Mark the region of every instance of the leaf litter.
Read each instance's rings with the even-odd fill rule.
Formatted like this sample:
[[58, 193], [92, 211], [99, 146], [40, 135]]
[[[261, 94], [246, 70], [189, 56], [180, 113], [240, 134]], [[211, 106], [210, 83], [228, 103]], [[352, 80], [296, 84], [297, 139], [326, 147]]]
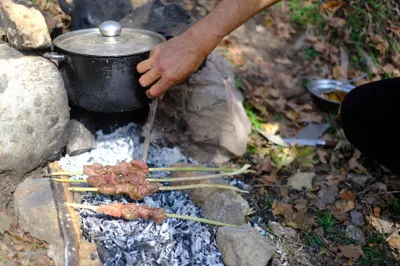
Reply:
[[[393, 265], [398, 263], [399, 253], [398, 226], [393, 218], [400, 215], [400, 205], [395, 200], [400, 193], [390, 193], [394, 179], [392, 174], [369, 158], [362, 154], [349, 143], [340, 128], [339, 113], [329, 113], [321, 111], [306, 90], [306, 85], [310, 80], [320, 78], [333, 78], [345, 81], [367, 73], [366, 77], [356, 80], [353, 84], [358, 85], [400, 74], [400, 58], [390, 39], [400, 37], [400, 25], [388, 15], [388, 11], [398, 10], [400, 6], [394, 1], [344, 1], [340, 0], [322, 1], [284, 1], [252, 18], [242, 35], [233, 34], [226, 37], [235, 48], [248, 52], [240, 54], [245, 64], [232, 64], [235, 74], [247, 84], [245, 90], [241, 89], [245, 99], [246, 110], [258, 115], [258, 128], [270, 136], [278, 138], [292, 138], [309, 123], [330, 123], [330, 128], [321, 138], [328, 140], [337, 140], [337, 145], [333, 148], [296, 146], [296, 145], [283, 146], [277, 141], [271, 141], [256, 132], [254, 123], [249, 143], [251, 150], [237, 161], [245, 161], [257, 166], [257, 174], [244, 176], [243, 181], [255, 187], [252, 194], [246, 196], [256, 211], [248, 220], [263, 218], [266, 229], [270, 220], [297, 231], [302, 249], [297, 253], [299, 245], [279, 240], [289, 248], [287, 254], [276, 254], [272, 260], [272, 265], [304, 265], [296, 259], [301, 255], [313, 265]], [[353, 228], [365, 238], [349, 237], [345, 232]], [[269, 39], [260, 44], [254, 41], [256, 34], [264, 34]], [[249, 44], [256, 45], [252, 52], [245, 48]], [[222, 51], [225, 44], [221, 43], [217, 50]], [[239, 52], [226, 55], [228, 59]], [[343, 98], [342, 94], [336, 101], [340, 102]], [[257, 62], [257, 66], [248, 62]], [[259, 226], [264, 223], [257, 220]], [[257, 29], [249, 25], [257, 25]]]

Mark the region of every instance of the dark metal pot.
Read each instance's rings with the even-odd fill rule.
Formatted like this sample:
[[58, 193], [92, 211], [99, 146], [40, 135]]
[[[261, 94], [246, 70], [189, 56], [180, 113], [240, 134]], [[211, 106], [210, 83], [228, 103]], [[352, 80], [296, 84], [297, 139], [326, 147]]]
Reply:
[[150, 100], [145, 96], [145, 89], [138, 82], [140, 75], [136, 69], [137, 64], [148, 58], [151, 50], [160, 43], [167, 41], [163, 35], [147, 30], [128, 28], [122, 28], [119, 23], [112, 21], [106, 21], [97, 28], [72, 31], [59, 36], [54, 41], [54, 53], [44, 53], [45, 58], [57, 60], [59, 68], [63, 78], [69, 99], [73, 103], [89, 111], [110, 113], [137, 110], [148, 104]]

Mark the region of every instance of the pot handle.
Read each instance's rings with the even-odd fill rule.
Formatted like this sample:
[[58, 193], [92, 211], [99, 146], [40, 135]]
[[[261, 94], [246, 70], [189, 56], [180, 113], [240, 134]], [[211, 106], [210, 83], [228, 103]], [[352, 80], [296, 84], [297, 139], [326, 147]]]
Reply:
[[42, 56], [48, 59], [50, 59], [60, 61], [64, 61], [66, 58], [64, 54], [57, 53], [53, 52], [47, 52], [42, 55]]
[[168, 40], [176, 36], [173, 35], [168, 33], [162, 32], [156, 32], [162, 35], [167, 39], [165, 40]]

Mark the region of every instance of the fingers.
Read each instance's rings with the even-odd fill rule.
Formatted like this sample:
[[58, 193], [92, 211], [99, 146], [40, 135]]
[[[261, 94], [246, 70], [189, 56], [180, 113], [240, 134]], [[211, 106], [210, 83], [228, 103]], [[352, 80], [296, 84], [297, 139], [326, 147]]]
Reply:
[[146, 72], [151, 69], [153, 64], [152, 61], [153, 63], [153, 58], [150, 57], [150, 58], [141, 62], [137, 65], [137, 69], [138, 73], [142, 74]]
[[139, 82], [143, 87], [147, 87], [156, 82], [161, 76], [159, 72], [156, 68], [151, 68], [148, 72], [141, 76], [140, 80], [139, 78]]
[[147, 97], [151, 99], [154, 98], [158, 97], [162, 97], [167, 90], [173, 85], [171, 82], [166, 82], [165, 79], [161, 78], [161, 79], [151, 86], [151, 88], [146, 91], [146, 93]]

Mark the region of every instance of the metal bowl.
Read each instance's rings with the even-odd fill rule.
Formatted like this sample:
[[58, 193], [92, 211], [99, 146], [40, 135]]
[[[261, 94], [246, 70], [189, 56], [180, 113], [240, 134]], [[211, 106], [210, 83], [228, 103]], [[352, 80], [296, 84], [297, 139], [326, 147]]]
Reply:
[[313, 99], [315, 103], [322, 111], [327, 112], [333, 113], [337, 112], [340, 106], [340, 102], [333, 101], [320, 97], [320, 94], [328, 93], [334, 89], [340, 87], [340, 90], [349, 93], [355, 86], [351, 84], [344, 84], [340, 81], [332, 79], [319, 79], [310, 82], [307, 86], [307, 88]]

